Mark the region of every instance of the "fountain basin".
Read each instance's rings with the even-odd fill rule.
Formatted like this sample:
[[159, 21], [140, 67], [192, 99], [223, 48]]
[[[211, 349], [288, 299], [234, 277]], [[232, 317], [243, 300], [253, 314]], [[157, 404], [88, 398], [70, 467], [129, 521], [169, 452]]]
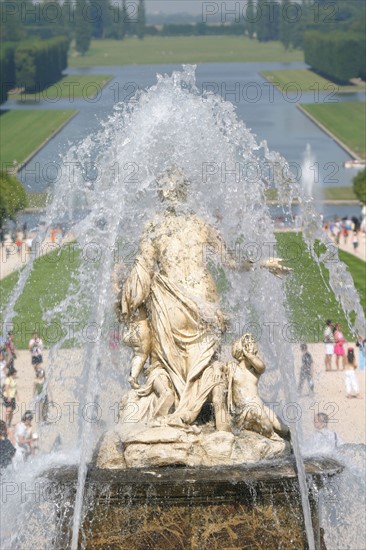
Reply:
[[[294, 458], [248, 466], [207, 468], [167, 467], [161, 468], [110, 470], [89, 467], [84, 496], [85, 512], [79, 536], [79, 547], [89, 549], [156, 549], [200, 548], [221, 549], [261, 548], [266, 549], [281, 548], [304, 549], [307, 545], [300, 495]], [[312, 518], [317, 549], [325, 549], [318, 517], [318, 491], [332, 477], [340, 473], [344, 467], [338, 462], [329, 458], [313, 458], [305, 462]], [[55, 481], [56, 493], [69, 495], [68, 502], [72, 501], [77, 482], [77, 467], [50, 471], [47, 475]], [[59, 512], [61, 517], [60, 540], [71, 540], [72, 509], [62, 510], [62, 505]]]

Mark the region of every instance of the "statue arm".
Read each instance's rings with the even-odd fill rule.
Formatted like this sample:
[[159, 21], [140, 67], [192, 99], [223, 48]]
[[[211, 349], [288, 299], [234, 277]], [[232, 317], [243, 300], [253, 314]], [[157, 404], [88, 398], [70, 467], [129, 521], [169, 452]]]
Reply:
[[247, 258], [237, 258], [236, 250], [232, 251], [228, 248], [225, 241], [219, 232], [210, 225], [207, 247], [207, 257], [215, 257], [221, 261], [219, 262], [230, 269], [244, 271], [251, 271], [253, 268], [253, 262]]
[[[213, 226], [208, 226], [208, 238], [206, 256], [207, 257], [217, 258], [222, 264], [231, 269], [234, 269], [242, 271], [251, 271], [254, 266], [254, 262], [249, 258], [236, 258], [236, 251], [232, 252], [229, 250], [223, 238], [217, 230]], [[282, 265], [283, 259], [279, 258], [271, 258], [266, 260], [262, 260], [259, 264], [261, 268], [268, 269], [271, 273], [280, 278], [289, 274], [294, 270]]]
[[121, 295], [121, 305], [122, 315], [129, 319], [132, 313], [148, 298], [150, 291], [151, 279], [153, 275], [156, 257], [156, 253], [153, 245], [151, 241], [148, 237], [144, 237], [141, 241], [139, 254], [129, 275], [123, 285]]
[[234, 254], [231, 254], [223, 238], [219, 232], [212, 226], [208, 226], [208, 237], [206, 255], [207, 259], [211, 258], [231, 269], [238, 269], [239, 267]]
[[243, 350], [243, 354], [245, 358], [250, 364], [250, 366], [254, 369], [256, 373], [260, 375], [264, 373], [265, 369], [265, 365], [258, 355], [252, 354], [249, 353]]

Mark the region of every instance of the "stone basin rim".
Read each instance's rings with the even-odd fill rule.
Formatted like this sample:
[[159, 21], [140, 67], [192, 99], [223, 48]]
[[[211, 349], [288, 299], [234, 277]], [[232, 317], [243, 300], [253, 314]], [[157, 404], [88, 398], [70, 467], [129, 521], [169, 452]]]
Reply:
[[[183, 465], [137, 468], [111, 469], [101, 469], [93, 465], [89, 466], [86, 479], [87, 483], [103, 483], [137, 485], [142, 485], [154, 483], [160, 485], [171, 483], [175, 484], [184, 482], [189, 483], [195, 482], [204, 483], [215, 481], [215, 483], [225, 482], [238, 483], [236, 482], [253, 483], [297, 480], [296, 462], [293, 456], [282, 460], [263, 461], [259, 464], [204, 466], [188, 467]], [[334, 458], [321, 456], [313, 456], [304, 458], [305, 473], [319, 480], [324, 476], [333, 476], [342, 472], [344, 465]], [[70, 466], [53, 467], [43, 472], [43, 477], [64, 483], [77, 482], [78, 464]]]

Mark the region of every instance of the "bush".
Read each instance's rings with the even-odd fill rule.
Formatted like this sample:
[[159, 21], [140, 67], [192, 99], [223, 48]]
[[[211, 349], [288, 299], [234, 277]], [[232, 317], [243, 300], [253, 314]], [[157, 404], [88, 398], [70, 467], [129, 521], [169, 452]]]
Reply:
[[364, 70], [365, 58], [365, 37], [356, 33], [354, 34], [344, 32], [336, 33], [322, 33], [317, 31], [305, 32], [304, 43], [304, 48], [305, 62], [311, 66], [316, 71], [334, 80], [341, 82], [347, 82], [352, 78], [360, 76]]
[[62, 76], [62, 72], [67, 66], [67, 56], [69, 45], [69, 39], [63, 35], [46, 40], [37, 40], [20, 43], [15, 51], [16, 84], [20, 87], [24, 87], [26, 91], [34, 91], [41, 90], [59, 80]]
[[7, 99], [7, 92], [15, 86], [15, 62], [14, 60], [15, 44], [9, 43], [1, 43], [0, 60], [0, 87], [1, 85], [0, 94], [0, 103], [4, 103]]
[[366, 167], [365, 169], [358, 173], [353, 179], [353, 189], [355, 194], [358, 199], [362, 204], [366, 205]]
[[16, 177], [9, 174], [5, 171], [0, 171], [0, 227], [2, 227], [6, 219], [14, 219], [16, 213], [27, 206], [27, 195], [25, 190]]

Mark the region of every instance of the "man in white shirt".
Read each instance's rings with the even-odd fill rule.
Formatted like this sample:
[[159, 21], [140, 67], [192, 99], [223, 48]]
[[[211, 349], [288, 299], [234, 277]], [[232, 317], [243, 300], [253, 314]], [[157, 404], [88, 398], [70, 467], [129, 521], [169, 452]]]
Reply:
[[35, 370], [43, 363], [42, 350], [43, 352], [43, 343], [37, 332], [35, 331], [32, 338], [29, 342], [29, 343], [28, 347], [31, 354], [31, 358], [32, 364]]
[[334, 352], [334, 343], [333, 328], [333, 324], [331, 320], [326, 320], [326, 326], [324, 332], [325, 355], [325, 370], [328, 371], [332, 370], [331, 359], [332, 361], [332, 356]]
[[328, 425], [329, 419], [328, 415], [324, 413], [319, 413], [315, 415], [314, 422], [314, 426], [316, 431], [312, 439], [312, 448], [317, 452], [330, 452], [336, 449], [344, 443], [340, 438], [337, 433], [328, 429]]
[[14, 435], [15, 437], [15, 447], [16, 451], [15, 460], [16, 463], [20, 463], [26, 461], [28, 457], [32, 454], [32, 427], [33, 413], [29, 410], [27, 410], [22, 417], [22, 420], [16, 426]]

